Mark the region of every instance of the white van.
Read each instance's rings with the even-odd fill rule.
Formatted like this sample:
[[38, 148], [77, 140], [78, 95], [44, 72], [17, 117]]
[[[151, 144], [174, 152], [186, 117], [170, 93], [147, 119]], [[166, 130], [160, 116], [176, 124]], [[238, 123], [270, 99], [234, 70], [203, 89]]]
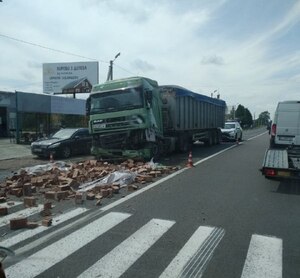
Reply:
[[275, 113], [273, 123], [271, 128], [271, 132], [270, 147], [275, 147], [280, 146], [282, 147], [290, 145], [300, 146], [300, 101], [284, 101], [278, 103]]

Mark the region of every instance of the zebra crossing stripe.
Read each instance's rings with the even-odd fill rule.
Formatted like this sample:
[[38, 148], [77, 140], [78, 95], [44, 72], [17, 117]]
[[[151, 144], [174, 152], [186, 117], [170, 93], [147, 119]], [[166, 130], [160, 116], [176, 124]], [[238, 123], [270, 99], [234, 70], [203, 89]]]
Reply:
[[60, 224], [89, 210], [85, 208], [77, 208], [58, 216], [54, 217], [53, 218], [52, 225], [51, 227], [40, 226], [32, 230], [27, 230], [16, 235], [8, 238], [0, 242], [0, 245], [6, 247], [10, 247], [25, 240], [34, 236], [47, 230], [52, 229], [52, 227]]
[[252, 235], [252, 236], [241, 278], [258, 278], [256, 277], [265, 278], [282, 278], [282, 239], [272, 237], [257, 235]]
[[102, 258], [79, 276], [80, 278], [87, 277], [108, 277], [112, 278], [115, 277], [119, 277], [144, 253], [166, 232], [176, 223], [173, 221], [163, 220], [157, 219], [153, 219], [145, 225], [115, 248], [109, 253]]
[[0, 227], [7, 225], [11, 219], [17, 218], [20, 217], [27, 217], [40, 212], [43, 208], [43, 205], [38, 205], [37, 207], [27, 208], [17, 212], [4, 216], [0, 218]]
[[194, 233], [160, 276], [161, 278], [186, 277], [201, 277], [208, 263], [211, 258], [214, 251], [223, 237], [225, 233], [224, 229], [204, 226], [200, 226]]
[[106, 232], [129, 217], [131, 216], [131, 214], [123, 213], [111, 212], [63, 238], [55, 242], [18, 263], [10, 267], [5, 270], [7, 277], [20, 277], [20, 273], [23, 278], [35, 277], [56, 264], [70, 255]]

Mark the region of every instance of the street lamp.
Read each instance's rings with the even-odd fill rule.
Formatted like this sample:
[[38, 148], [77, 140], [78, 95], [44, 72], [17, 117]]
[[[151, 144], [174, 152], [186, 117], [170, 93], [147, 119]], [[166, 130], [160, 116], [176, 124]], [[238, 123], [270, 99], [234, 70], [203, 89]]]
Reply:
[[121, 53], [119, 52], [114, 58], [114, 60], [110, 60], [110, 64], [108, 73], [107, 77], [107, 81], [112, 80], [113, 80], [113, 62], [119, 57]]

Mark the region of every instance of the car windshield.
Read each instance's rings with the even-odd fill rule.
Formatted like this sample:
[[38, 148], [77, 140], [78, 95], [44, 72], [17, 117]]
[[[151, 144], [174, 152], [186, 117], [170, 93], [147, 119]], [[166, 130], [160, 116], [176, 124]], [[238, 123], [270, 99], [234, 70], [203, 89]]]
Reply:
[[130, 88], [125, 90], [119, 90], [111, 92], [99, 93], [91, 96], [91, 109], [90, 114], [98, 113], [102, 113], [115, 111], [135, 109], [143, 107], [143, 99], [140, 88]]
[[71, 137], [74, 134], [75, 130], [71, 129], [61, 129], [51, 136], [51, 138], [67, 139]]
[[235, 128], [235, 124], [233, 123], [225, 123], [224, 129], [231, 129]]

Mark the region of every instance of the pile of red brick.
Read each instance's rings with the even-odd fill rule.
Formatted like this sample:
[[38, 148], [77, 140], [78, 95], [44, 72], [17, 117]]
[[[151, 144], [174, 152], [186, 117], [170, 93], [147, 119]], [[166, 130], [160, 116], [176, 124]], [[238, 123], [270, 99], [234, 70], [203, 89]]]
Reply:
[[[156, 178], [170, 173], [177, 170], [177, 167], [164, 167], [154, 170], [150, 164], [128, 160], [120, 164], [112, 164], [95, 160], [90, 160], [74, 164], [67, 170], [61, 170], [53, 164], [53, 166], [50, 170], [38, 175], [29, 173], [24, 170], [8, 178], [0, 184], [0, 217], [9, 214], [7, 207], [1, 206], [1, 203], [6, 202], [11, 196], [22, 197], [25, 207], [33, 207], [37, 206], [37, 201], [42, 197], [44, 203], [44, 207], [40, 213], [42, 217], [41, 223], [28, 221], [26, 217], [19, 217], [10, 220], [10, 227], [12, 230], [24, 228], [34, 228], [40, 225], [51, 226], [52, 222], [51, 214], [52, 203], [48, 200], [54, 200], [59, 201], [67, 199], [74, 199], [75, 204], [81, 204], [86, 200], [95, 200], [97, 205], [101, 205], [101, 199], [110, 197], [120, 192], [121, 184], [117, 182], [102, 184], [97, 183], [94, 187], [82, 193], [78, 189], [79, 185], [98, 180], [117, 171], [128, 171], [131, 173], [135, 173], [133, 182], [126, 185], [128, 191], [133, 191], [138, 189], [141, 184], [145, 184], [151, 182]], [[7, 204], [12, 203], [10, 200]]]
[[102, 162], [95, 160], [89, 160], [72, 165], [67, 171], [63, 171], [56, 168], [54, 163], [52, 169], [39, 175], [29, 174], [23, 169], [18, 173], [7, 179], [0, 185], [0, 198], [6, 198], [7, 195], [13, 195], [17, 197], [43, 195], [45, 199], [50, 199], [59, 201], [66, 199], [75, 199], [75, 203], [82, 203], [84, 198], [87, 200], [97, 200], [99, 205], [102, 198], [108, 197], [112, 197], [114, 193], [118, 193], [120, 188], [120, 184], [116, 182], [114, 183], [97, 185], [85, 194], [77, 192], [79, 185], [97, 180], [110, 174], [116, 171], [124, 170], [128, 170], [136, 175], [134, 183], [127, 185], [129, 191], [138, 189], [139, 185], [154, 181], [153, 179], [177, 170], [177, 167], [162, 167], [157, 170], [153, 170], [149, 164], [141, 162], [136, 162], [130, 159], [120, 164], [111, 164], [107, 162]]

